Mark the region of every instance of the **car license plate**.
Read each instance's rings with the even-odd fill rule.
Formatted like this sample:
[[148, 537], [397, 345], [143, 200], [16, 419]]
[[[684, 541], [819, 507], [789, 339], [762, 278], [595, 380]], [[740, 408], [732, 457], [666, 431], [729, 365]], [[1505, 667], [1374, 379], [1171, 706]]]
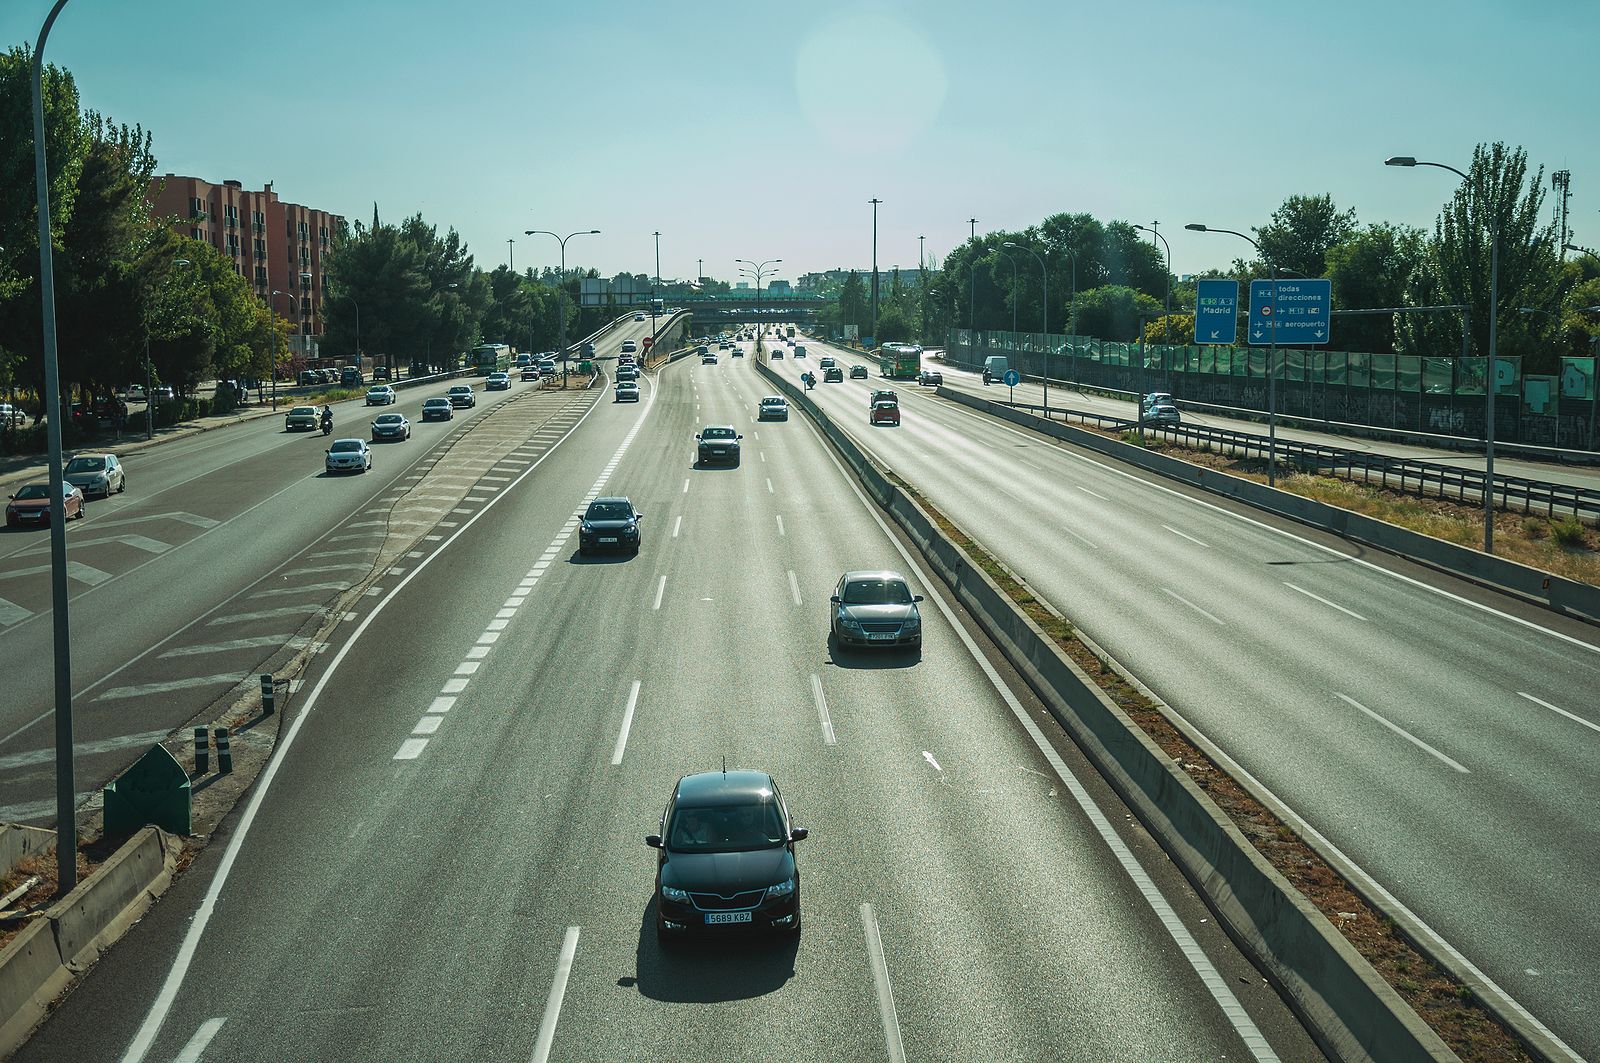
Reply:
[[712, 451], [713, 456], [725, 456], [727, 451], [718, 449]]
[[872, 632], [868, 634], [870, 640], [885, 641], [893, 640], [898, 637], [897, 633], [889, 632]]
[[706, 913], [705, 920], [708, 925], [715, 924], [750, 923], [753, 919], [750, 911], [736, 911], [734, 912], [716, 912]]
[[618, 537], [601, 537], [598, 541], [603, 544], [614, 544], [618, 542]]

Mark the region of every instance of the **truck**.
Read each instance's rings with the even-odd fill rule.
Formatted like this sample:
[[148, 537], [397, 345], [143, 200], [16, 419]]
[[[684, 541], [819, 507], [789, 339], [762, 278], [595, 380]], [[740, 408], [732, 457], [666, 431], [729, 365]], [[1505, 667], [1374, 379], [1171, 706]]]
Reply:
[[891, 379], [903, 379], [914, 380], [920, 375], [922, 347], [914, 344], [890, 343], [882, 346], [877, 352], [880, 368], [880, 376]]
[[793, 338], [796, 334], [796, 329], [793, 324], [786, 326], [786, 332], [787, 338]]

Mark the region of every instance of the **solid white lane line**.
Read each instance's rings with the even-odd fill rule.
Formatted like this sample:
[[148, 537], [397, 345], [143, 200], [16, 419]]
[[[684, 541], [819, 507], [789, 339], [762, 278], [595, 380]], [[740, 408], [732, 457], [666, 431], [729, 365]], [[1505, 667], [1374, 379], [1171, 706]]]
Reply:
[[904, 544], [892, 532], [876, 508], [813, 423], [812, 428], [832, 465], [923, 587], [962, 644], [1065, 787], [1147, 903], [1255, 1059], [1264, 1063], [1276, 1063], [1278, 1056], [1239, 1001], [1231, 986], [1200, 946], [1078, 778], [1072, 772], [963, 625], [948, 602]]
[[776, 515], [776, 519], [778, 534], [781, 536], [786, 536], [786, 532], [782, 515]]
[[622, 762], [635, 713], [639, 693], [642, 681], [634, 680], [631, 686], [620, 731], [615, 745], [611, 763], [615, 766]]
[[885, 1039], [888, 1060], [892, 1063], [904, 1063], [906, 1057], [891, 984], [884, 955], [880, 931], [870, 903], [862, 903], [861, 913], [871, 967], [875, 984], [877, 1001]]
[[579, 937], [579, 926], [567, 927], [560, 953], [552, 985], [530, 1063], [548, 1063], [559, 1016]]
[[1167, 588], [1162, 587], [1162, 592], [1185, 605], [1220, 626], [1226, 626], [1226, 624], [1214, 615]]
[[1359, 620], [1364, 621], [1368, 620], [1364, 616], [1305, 589], [1283, 580], [1286, 587]]
[[225, 1017], [210, 1018], [203, 1023], [175, 1058], [174, 1063], [199, 1063], [205, 1050], [226, 1021]]
[[796, 605], [799, 606], [803, 604], [795, 570], [788, 570], [788, 578], [793, 599]]
[[820, 678], [814, 673], [811, 677], [811, 683], [814, 700], [817, 708], [823, 736], [826, 745], [832, 746], [836, 744], [836, 737]]
[[426, 738], [408, 738], [402, 742], [401, 746], [392, 759], [397, 760], [414, 760], [418, 758], [430, 740]]
[[1583, 718], [1531, 694], [1519, 691], [1519, 696], [1543, 707], [1585, 727], [1600, 733], [1600, 725]]
[[659, 580], [658, 587], [654, 602], [653, 609], [658, 611], [662, 603], [666, 581], [666, 576], [662, 575]]
[[1162, 527], [1169, 532], [1193, 543], [1203, 548], [1210, 549], [1209, 545], [1196, 538], [1168, 525], [1163, 524]]
[[1414, 735], [1358, 702], [1342, 693], [1334, 692], [1336, 697], [1358, 710], [1394, 733], [1410, 742], [1460, 773], [1470, 773], [1470, 770]]

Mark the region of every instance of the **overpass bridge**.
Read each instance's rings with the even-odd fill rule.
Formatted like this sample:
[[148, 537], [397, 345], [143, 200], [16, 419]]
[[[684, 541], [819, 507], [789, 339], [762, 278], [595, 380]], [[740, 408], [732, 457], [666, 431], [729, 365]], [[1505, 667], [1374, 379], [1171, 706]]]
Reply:
[[713, 294], [694, 294], [669, 298], [668, 302], [692, 313], [699, 324], [726, 323], [769, 323], [808, 320], [823, 308], [835, 304], [838, 299], [807, 292], [795, 293], [778, 293], [737, 290], [732, 292]]

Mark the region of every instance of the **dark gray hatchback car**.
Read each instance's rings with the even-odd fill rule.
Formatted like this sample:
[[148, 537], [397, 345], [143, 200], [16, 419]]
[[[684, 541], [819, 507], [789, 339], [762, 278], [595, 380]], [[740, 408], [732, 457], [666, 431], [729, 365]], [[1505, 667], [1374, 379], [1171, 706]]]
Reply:
[[644, 514], [637, 512], [628, 497], [597, 497], [589, 505], [579, 526], [579, 555], [585, 555], [602, 550], [628, 551], [637, 555], [641, 545], [639, 522]]
[[919, 648], [923, 639], [917, 603], [923, 600], [922, 595], [912, 593], [903, 575], [889, 570], [863, 570], [844, 573], [830, 598], [829, 636], [841, 647], [872, 646]]

